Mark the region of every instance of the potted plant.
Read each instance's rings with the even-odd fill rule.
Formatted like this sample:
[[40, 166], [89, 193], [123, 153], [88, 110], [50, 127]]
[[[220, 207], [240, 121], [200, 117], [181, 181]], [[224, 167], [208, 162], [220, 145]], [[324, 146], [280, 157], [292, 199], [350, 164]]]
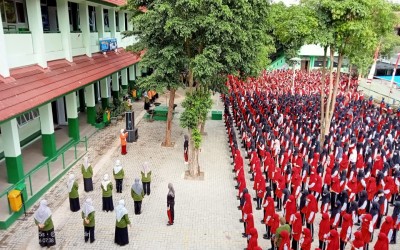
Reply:
[[102, 108], [101, 108], [96, 111], [96, 122], [95, 127], [99, 129], [100, 129], [104, 128], [105, 124], [104, 125], [103, 118], [104, 112]]

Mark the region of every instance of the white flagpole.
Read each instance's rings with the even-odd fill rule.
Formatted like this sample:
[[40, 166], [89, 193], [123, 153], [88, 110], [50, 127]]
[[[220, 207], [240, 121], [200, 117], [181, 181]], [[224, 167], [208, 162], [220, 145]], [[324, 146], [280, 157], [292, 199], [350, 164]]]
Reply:
[[379, 44], [375, 52], [374, 57], [374, 61], [371, 67], [367, 80], [367, 84], [371, 84], [372, 82], [376, 67], [377, 57], [378, 59], [380, 45]]
[[392, 93], [393, 87], [394, 79], [397, 69], [400, 57], [400, 53], [398, 53], [397, 60], [396, 59], [396, 64], [395, 64], [392, 76], [390, 84], [390, 94]]

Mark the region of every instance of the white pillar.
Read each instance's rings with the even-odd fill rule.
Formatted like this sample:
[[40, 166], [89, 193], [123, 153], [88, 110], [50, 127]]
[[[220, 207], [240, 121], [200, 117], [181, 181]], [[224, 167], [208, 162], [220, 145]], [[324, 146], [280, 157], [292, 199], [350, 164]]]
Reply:
[[40, 121], [41, 126], [42, 142], [42, 152], [44, 156], [51, 157], [55, 155], [57, 150], [56, 149], [56, 140], [54, 130], [53, 118], [52, 109], [51, 103], [49, 103], [39, 107]]
[[42, 134], [53, 134], [54, 132], [53, 116], [52, 112], [52, 108], [51, 103], [48, 103], [38, 108], [40, 117], [41, 130]]
[[119, 31], [121, 32], [125, 31], [125, 12], [121, 11], [118, 12], [119, 26]]
[[132, 81], [136, 80], [136, 78], [135, 65], [132, 65], [128, 67], [129, 73], [129, 80]]
[[112, 91], [119, 91], [119, 85], [118, 72], [116, 72], [112, 74]]
[[24, 176], [23, 160], [21, 155], [20, 140], [18, 130], [17, 122], [15, 118], [12, 119], [1, 124], [2, 135], [3, 137], [3, 142], [5, 146], [4, 149], [5, 162], [7, 171], [7, 179], [9, 183], [16, 183], [21, 180]]
[[45, 54], [45, 47], [43, 30], [42, 19], [41, 8], [40, 1], [36, 0], [26, 0], [26, 6], [30, 31], [32, 36], [32, 40], [34, 52], [36, 59], [37, 63], [43, 68], [47, 68], [47, 62]]
[[[126, 89], [127, 88], [128, 82], [128, 69], [126, 68], [124, 69], [122, 69], [121, 72], [121, 84], [123, 89]], [[125, 85], [126, 87], [124, 87]]]
[[73, 61], [72, 54], [72, 49], [70, 33], [69, 13], [68, 8], [68, 1], [66, 0], [57, 0], [57, 15], [59, 27], [62, 36], [63, 52], [64, 50], [65, 59], [71, 62]]
[[12, 119], [1, 124], [2, 133], [4, 145], [5, 145], [4, 150], [5, 157], [16, 157], [20, 155], [21, 155], [20, 141], [19, 136], [17, 122], [15, 118]]
[[65, 96], [66, 102], [67, 118], [77, 118], [78, 116], [78, 114], [77, 109], [78, 111], [77, 105], [77, 101], [76, 92], [71, 92], [73, 93], [68, 94]]
[[86, 1], [82, 1], [84, 2], [79, 3], [79, 10], [80, 24], [80, 28], [82, 33], [86, 56], [91, 57], [92, 55], [91, 50], [90, 33], [89, 16], [88, 9], [88, 5]]
[[109, 8], [111, 9], [108, 9], [109, 22], [109, 26], [112, 39], [113, 38], [117, 37], [116, 36], [116, 22], [115, 9], [113, 8]]
[[130, 20], [132, 16], [133, 15], [129, 14], [127, 16], [128, 28], [127, 26], [128, 30], [132, 31], [130, 30], [133, 30], [133, 26]]
[[96, 120], [95, 98], [95, 94], [94, 85], [96, 84], [91, 84], [86, 87], [85, 88], [85, 95], [87, 118], [87, 123], [91, 124], [95, 124]]
[[0, 14], [0, 55], [4, 55], [2, 56], [0, 56], [0, 76], [4, 77], [5, 78], [10, 76], [9, 68], [6, 51], [5, 40], [5, 36], [3, 30], [2, 19]]
[[98, 34], [99, 39], [104, 37], [104, 10], [102, 6], [100, 5], [95, 7], [97, 8], [95, 9], [96, 13], [96, 26]]
[[109, 77], [106, 77], [100, 80], [100, 87], [101, 97], [104, 98], [108, 98], [110, 96], [109, 93], [108, 83], [108, 79], [107, 78]]
[[135, 74], [136, 77], [141, 77], [142, 76], [142, 72], [141, 71], [142, 67], [141, 67], [140, 63], [136, 63], [135, 66], [136, 71]]

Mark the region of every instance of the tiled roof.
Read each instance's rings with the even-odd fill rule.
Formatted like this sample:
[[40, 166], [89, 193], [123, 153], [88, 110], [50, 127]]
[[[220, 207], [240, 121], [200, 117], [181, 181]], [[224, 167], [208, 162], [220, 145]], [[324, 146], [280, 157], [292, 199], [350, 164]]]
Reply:
[[69, 62], [65, 60], [59, 60], [48, 63], [48, 68], [44, 69], [36, 65], [11, 70], [11, 77], [5, 79], [0, 77], [0, 121], [3, 121], [25, 112], [49, 101], [64, 95], [81, 87], [110, 75], [115, 72], [134, 64], [140, 60], [140, 56], [119, 48], [119, 53], [109, 52], [105, 55], [98, 53], [92, 55], [92, 58], [85, 56], [74, 57], [73, 62]]
[[123, 6], [127, 4], [127, 0], [102, 0], [105, 2], [113, 4], [119, 6]]

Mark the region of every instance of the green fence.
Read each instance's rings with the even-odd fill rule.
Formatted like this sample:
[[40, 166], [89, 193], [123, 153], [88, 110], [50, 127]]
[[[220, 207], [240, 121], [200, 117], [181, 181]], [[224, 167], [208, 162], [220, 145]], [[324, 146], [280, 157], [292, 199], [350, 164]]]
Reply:
[[54, 157], [46, 159], [31, 170], [17, 183], [12, 185], [0, 193], [0, 229], [6, 229], [22, 215], [24, 214], [24, 208], [17, 212], [12, 212], [8, 199], [9, 192], [16, 189], [21, 190], [26, 210], [36, 203], [39, 198], [48, 190], [76, 164], [76, 162], [80, 160], [87, 151], [88, 138], [85, 136], [79, 141], [71, 140], [57, 151], [57, 153]]

